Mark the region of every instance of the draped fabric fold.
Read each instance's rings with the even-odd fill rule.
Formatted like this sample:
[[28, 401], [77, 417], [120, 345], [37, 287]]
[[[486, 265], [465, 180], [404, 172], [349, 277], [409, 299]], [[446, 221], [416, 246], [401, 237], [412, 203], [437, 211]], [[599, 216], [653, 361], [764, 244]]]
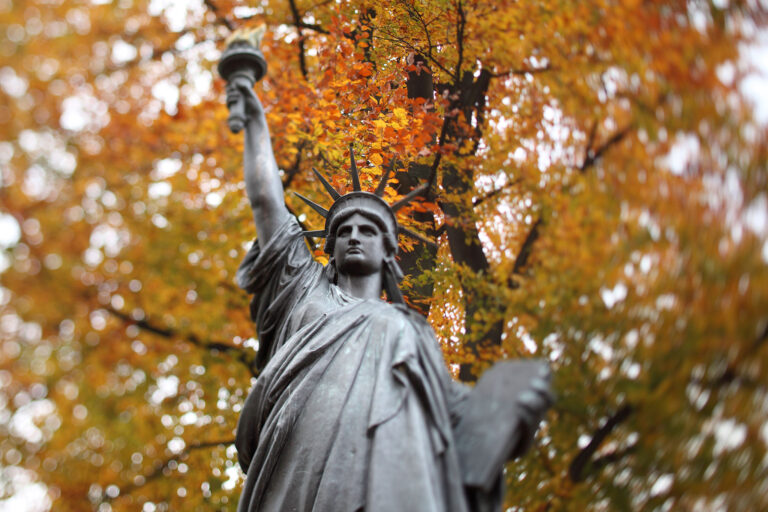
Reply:
[[259, 363], [263, 368], [244, 405], [238, 425], [236, 442], [240, 464], [247, 475], [238, 511], [391, 511], [467, 511], [451, 427], [452, 409], [460, 403], [466, 390], [450, 378], [432, 330], [421, 317], [404, 307], [379, 300], [362, 300], [348, 295], [329, 281], [321, 265], [314, 261], [293, 218], [263, 249], [256, 242], [237, 271], [237, 284], [254, 295], [251, 310], [259, 332]]

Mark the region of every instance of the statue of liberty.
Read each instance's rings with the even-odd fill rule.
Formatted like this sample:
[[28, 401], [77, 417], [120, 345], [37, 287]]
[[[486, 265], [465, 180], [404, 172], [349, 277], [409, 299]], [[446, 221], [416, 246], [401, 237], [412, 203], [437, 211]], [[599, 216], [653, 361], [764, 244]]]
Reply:
[[[258, 236], [238, 270], [237, 283], [253, 295], [250, 311], [258, 329], [260, 374], [245, 403], [237, 427], [236, 444], [240, 464], [246, 476], [238, 511], [461, 511], [498, 509], [503, 493], [502, 471], [504, 460], [525, 450], [551, 400], [546, 370], [516, 376], [527, 384], [520, 396], [510, 396], [498, 378], [482, 391], [483, 379], [474, 390], [451, 379], [434, 333], [422, 316], [406, 307], [397, 285], [403, 276], [395, 258], [398, 250], [398, 225], [391, 207], [380, 197], [386, 184], [382, 182], [374, 193], [361, 190], [353, 153], [350, 168], [353, 191], [341, 196], [318, 171], [314, 171], [334, 202], [328, 210], [307, 200], [325, 219], [324, 229], [312, 236], [324, 236], [329, 262], [325, 267], [313, 259], [297, 221], [287, 209], [262, 105], [253, 90], [253, 79], [230, 75], [227, 90], [229, 108], [244, 130], [244, 177]], [[493, 456], [489, 455], [478, 430], [492, 430]], [[499, 418], [510, 418], [508, 425], [499, 425]]]

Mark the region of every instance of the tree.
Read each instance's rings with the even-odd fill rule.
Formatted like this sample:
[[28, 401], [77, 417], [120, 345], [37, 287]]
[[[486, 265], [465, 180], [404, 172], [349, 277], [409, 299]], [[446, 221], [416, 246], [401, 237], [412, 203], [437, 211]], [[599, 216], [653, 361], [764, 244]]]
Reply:
[[[387, 171], [395, 177], [387, 198], [418, 197], [397, 214], [422, 239], [403, 238], [407, 297], [435, 326], [450, 364], [467, 380], [496, 358], [543, 356], [552, 361], [559, 398], [532, 454], [509, 466], [508, 504], [521, 509], [766, 509], [766, 339], [768, 335], [766, 127], [755, 121], [740, 88], [749, 71], [743, 54], [765, 28], [766, 12], [754, 2], [553, 2], [388, 0], [384, 2], [273, 0], [254, 7], [230, 0], [195, 2], [29, 2], [0, 4], [3, 31], [0, 94], [3, 244], [0, 334], [2, 498], [11, 497], [26, 480], [43, 483], [56, 510], [133, 510], [144, 503], [168, 510], [234, 509], [239, 492], [233, 438], [239, 408], [257, 372], [253, 363], [257, 345], [245, 295], [233, 285], [234, 272], [254, 232], [241, 181], [241, 140], [227, 132], [222, 83], [212, 71], [226, 37], [237, 27], [266, 23], [263, 49], [271, 69], [257, 89], [266, 107], [285, 187], [321, 202], [326, 201], [310, 168], [314, 166], [343, 189], [350, 143], [369, 189]], [[289, 193], [285, 201], [309, 229], [321, 227], [313, 213]]]

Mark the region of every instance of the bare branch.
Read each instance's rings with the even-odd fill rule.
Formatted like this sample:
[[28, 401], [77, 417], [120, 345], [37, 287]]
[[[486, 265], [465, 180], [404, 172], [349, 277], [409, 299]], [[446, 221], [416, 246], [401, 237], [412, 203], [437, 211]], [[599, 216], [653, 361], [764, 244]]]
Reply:
[[329, 34], [330, 32], [317, 24], [313, 24], [307, 23], [303, 21], [300, 21], [295, 24], [298, 28], [311, 30], [321, 34]]
[[395, 212], [410, 202], [419, 195], [424, 196], [429, 189], [429, 183], [424, 183], [416, 187], [412, 190], [402, 198], [391, 205], [391, 209]]
[[514, 69], [501, 72], [490, 73], [491, 77], [496, 78], [503, 78], [511, 76], [524, 76], [528, 74], [538, 74], [558, 69], [548, 64], [546, 66], [539, 68], [526, 68]]
[[522, 269], [526, 265], [531, 252], [533, 245], [539, 236], [539, 228], [542, 222], [541, 216], [539, 217], [531, 228], [523, 243], [514, 263], [513, 272], [515, 274], [520, 274]]
[[[124, 496], [131, 493], [147, 483], [163, 475], [164, 471], [170, 467], [171, 463], [185, 459], [193, 451], [221, 446], [227, 446], [235, 443], [235, 439], [225, 439], [221, 440], [203, 441], [189, 444], [184, 450], [177, 454], [167, 458], [161, 462], [156, 463], [151, 471], [144, 475], [139, 475], [139, 477], [121, 489], [117, 496]], [[109, 502], [115, 499], [105, 495], [104, 501]]]
[[294, 163], [291, 168], [286, 171], [286, 175], [283, 181], [283, 187], [286, 191], [300, 170], [300, 165], [302, 161], [302, 152], [307, 144], [307, 142], [303, 140], [297, 144], [297, 154]]
[[294, 19], [294, 23], [297, 28], [298, 36], [299, 62], [302, 75], [306, 81], [308, 76], [305, 53], [305, 43], [303, 31], [301, 25], [302, 21], [301, 20], [302, 16], [300, 14], [296, 5], [296, 0], [289, 0], [289, 5]]
[[227, 19], [224, 15], [220, 14], [218, 7], [214, 4], [212, 0], [204, 0], [204, 4], [216, 15], [218, 21], [225, 25], [230, 31], [234, 31], [236, 27], [231, 21]]
[[591, 144], [594, 144], [594, 133], [596, 129], [596, 123], [593, 127], [590, 137], [590, 141], [588, 145], [585, 158], [578, 170], [583, 173], [590, 167], [596, 163], [610, 147], [620, 142], [632, 129], [632, 125], [629, 125], [615, 133], [598, 148], [593, 148]]
[[126, 313], [107, 306], [105, 309], [113, 316], [125, 322], [136, 326], [146, 331], [168, 339], [183, 339], [193, 345], [208, 350], [235, 355], [238, 360], [248, 367], [249, 371], [254, 377], [259, 375], [256, 369], [254, 354], [248, 349], [222, 342], [214, 341], [204, 341], [193, 334], [189, 334], [183, 335], [171, 329], [153, 324], [146, 319], [136, 320]]
[[412, 18], [419, 22], [422, 26], [427, 43], [428, 53], [427, 58], [432, 59], [432, 49], [433, 47], [431, 39], [431, 34], [429, 30], [428, 25], [421, 12], [416, 8], [415, 4], [411, 4], [410, 2], [402, 2], [403, 6], [407, 9]]
[[475, 198], [472, 205], [477, 206], [497, 196], [506, 190], [518, 184], [523, 180], [518, 179], [513, 181], [512, 181], [497, 189], [496, 189], [481, 197]]
[[577, 455], [570, 464], [569, 471], [569, 476], [572, 482], [580, 482], [585, 478], [584, 471], [592, 458], [602, 443], [613, 431], [617, 426], [628, 418], [633, 411], [633, 406], [626, 404], [618, 409], [615, 413], [608, 418], [604, 425], [595, 432], [591, 440]]
[[466, 24], [466, 17], [461, 0], [457, 0], [457, 10], [459, 18], [456, 28], [456, 41], [458, 52], [458, 56], [455, 75], [455, 80], [458, 81], [461, 76], [461, 69], [463, 65], [464, 47], [464, 31]]
[[381, 28], [378, 28], [376, 37], [392, 43], [398, 44], [403, 48], [412, 52], [424, 55], [426, 54], [426, 58], [433, 64], [447, 75], [455, 79], [454, 74], [449, 70], [445, 66], [432, 56], [430, 47], [427, 52], [426, 52], [407, 41], [403, 38], [391, 33], [385, 31]]

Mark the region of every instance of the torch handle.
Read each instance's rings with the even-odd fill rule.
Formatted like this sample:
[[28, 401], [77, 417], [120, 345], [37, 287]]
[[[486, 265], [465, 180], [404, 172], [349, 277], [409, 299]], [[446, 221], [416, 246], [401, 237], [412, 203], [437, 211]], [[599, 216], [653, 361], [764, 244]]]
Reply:
[[[246, 101], [241, 92], [238, 90], [229, 106], [229, 111], [228, 124], [231, 132], [237, 134], [243, 129], [247, 120]], [[243, 69], [235, 72], [227, 77], [229, 84], [240, 78], [245, 78], [249, 83], [249, 87], [252, 88], [256, 80], [253, 71], [249, 69]]]
[[241, 95], [230, 107], [228, 119], [228, 124], [232, 133], [237, 134], [244, 128], [246, 120], [245, 104], [245, 100]]

